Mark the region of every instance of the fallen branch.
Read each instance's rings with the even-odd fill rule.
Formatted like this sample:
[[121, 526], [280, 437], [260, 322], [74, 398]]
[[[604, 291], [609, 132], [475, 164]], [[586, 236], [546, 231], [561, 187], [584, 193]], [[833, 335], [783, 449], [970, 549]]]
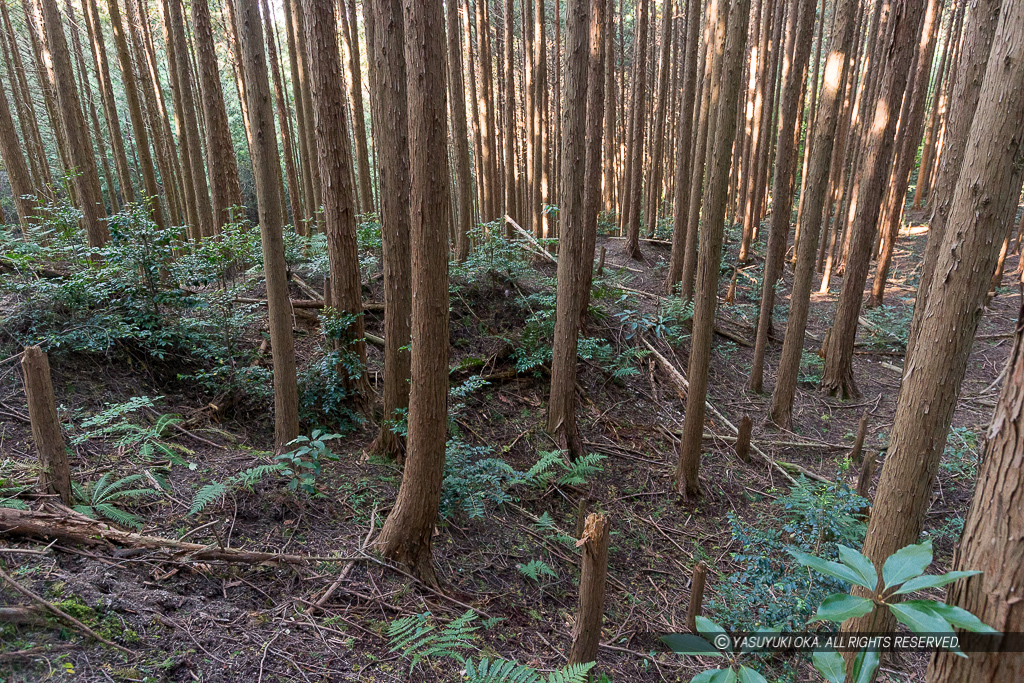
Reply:
[[[322, 309], [326, 304], [321, 300], [296, 300], [294, 299], [289, 301], [293, 309]], [[267, 305], [267, 299], [257, 299], [241, 297], [234, 297], [235, 303], [250, 304], [257, 304], [263, 306]], [[377, 302], [363, 302], [362, 307], [364, 311], [384, 311], [384, 304]]]
[[546, 258], [552, 262], [557, 264], [557, 258], [546, 250], [531, 234], [526, 231], [514, 220], [507, 214], [504, 217], [505, 221], [514, 228], [517, 232], [521, 234], [533, 248], [527, 250]]
[[103, 637], [81, 622], [28, 589], [23, 587], [0, 568], [0, 579], [2, 579], [18, 592], [38, 603], [43, 607], [69, 623], [80, 631], [93, 638], [132, 657], [136, 656], [132, 651]]
[[192, 543], [124, 531], [102, 522], [71, 512], [34, 511], [0, 508], [0, 533], [12, 536], [40, 538], [55, 538], [87, 546], [103, 545], [110, 543], [129, 548], [140, 548], [166, 551], [176, 556], [186, 555], [180, 561], [220, 561], [245, 564], [306, 564], [312, 562], [347, 562], [357, 558], [345, 557], [316, 557], [244, 550]]

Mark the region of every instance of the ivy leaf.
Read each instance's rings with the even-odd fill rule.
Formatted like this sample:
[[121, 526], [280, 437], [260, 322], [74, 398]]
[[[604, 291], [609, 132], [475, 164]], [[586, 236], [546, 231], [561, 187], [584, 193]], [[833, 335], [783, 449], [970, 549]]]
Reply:
[[922, 543], [909, 545], [899, 550], [886, 560], [882, 571], [886, 589], [890, 588], [895, 585], [903, 583], [915, 577], [922, 575], [933, 560], [932, 541], [929, 539]]
[[768, 683], [768, 681], [757, 671], [748, 667], [741, 665], [738, 672], [738, 678], [741, 683]]
[[939, 575], [922, 575], [911, 579], [902, 585], [899, 589], [894, 592], [894, 595], [905, 594], [929, 588], [936, 588], [944, 586], [957, 580], [982, 573], [981, 571], [974, 570], [972, 571], [954, 571]]
[[842, 655], [835, 651], [814, 651], [812, 654], [812, 663], [816, 670], [830, 683], [842, 683], [845, 679], [845, 660]]
[[952, 628], [948, 622], [931, 609], [930, 601], [910, 601], [903, 603], [890, 604], [889, 607], [898, 621], [908, 627], [912, 631], [919, 634], [952, 633]]
[[870, 560], [859, 552], [853, 549], [839, 544], [837, 547], [841, 562], [855, 570], [863, 582], [858, 584], [872, 591], [876, 589], [878, 580], [877, 573]]
[[850, 618], [863, 616], [871, 612], [873, 608], [873, 602], [866, 598], [843, 594], [834, 594], [827, 597], [818, 608], [815, 617], [810, 621], [829, 621], [840, 623]]
[[853, 683], [871, 683], [874, 677], [874, 674], [880, 663], [880, 656], [878, 650], [861, 650], [858, 654], [854, 661], [853, 672]]
[[959, 607], [934, 601], [912, 601], [926, 604], [934, 614], [955, 626], [976, 633], [998, 634], [1000, 632], [981, 621], [977, 616]]
[[692, 634], [685, 634], [673, 633], [661, 637], [661, 641], [667, 645], [674, 653], [682, 655], [699, 656], [712, 656], [719, 657], [723, 656], [712, 644], [703, 638]]
[[794, 548], [790, 548], [786, 550], [801, 564], [828, 576], [873, 590], [875, 589], [875, 584], [867, 585], [859, 573], [844, 564], [828, 561]]

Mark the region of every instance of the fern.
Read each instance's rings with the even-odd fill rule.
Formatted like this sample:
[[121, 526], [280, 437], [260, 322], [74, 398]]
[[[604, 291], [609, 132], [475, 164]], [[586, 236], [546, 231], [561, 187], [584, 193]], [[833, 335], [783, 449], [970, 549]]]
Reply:
[[581, 485], [586, 484], [589, 478], [593, 475], [602, 471], [603, 467], [600, 463], [606, 456], [594, 453], [590, 453], [572, 463], [567, 470], [558, 480], [558, 485]]
[[557, 574], [545, 562], [535, 559], [525, 564], [518, 564], [517, 568], [520, 573], [539, 584], [544, 575], [557, 579]]
[[470, 609], [463, 615], [451, 622], [438, 632], [436, 625], [427, 624], [429, 613], [408, 617], [395, 621], [389, 626], [388, 633], [391, 644], [390, 652], [400, 652], [403, 657], [411, 658], [410, 672], [422, 660], [428, 658], [441, 658], [454, 659], [462, 663], [467, 662], [461, 651], [475, 648], [477, 626], [471, 626], [477, 615]]
[[212, 482], [201, 487], [194, 497], [188, 515], [196, 515], [209, 505], [229, 493], [239, 488], [245, 488], [250, 491], [255, 484], [271, 473], [282, 473], [286, 468], [281, 462], [268, 465], [261, 465], [246, 469], [221, 482]]
[[470, 659], [465, 662], [466, 668], [465, 673], [467, 683], [586, 683], [590, 670], [595, 666], [594, 662], [583, 664], [570, 665], [545, 677], [533, 668], [510, 661], [482, 659], [474, 664]]
[[74, 496], [80, 501], [73, 509], [96, 520], [101, 516], [124, 526], [138, 529], [142, 528], [142, 519], [136, 515], [125, 511], [112, 504], [117, 501], [128, 500], [154, 495], [160, 495], [160, 491], [150, 488], [131, 489], [126, 487], [143, 479], [143, 474], [134, 474], [113, 481], [111, 472], [107, 472], [98, 481], [87, 483], [84, 487], [76, 483], [72, 484]]
[[535, 527], [549, 538], [554, 540], [570, 548], [574, 548], [577, 540], [566, 534], [559, 529], [549, 513], [545, 511], [535, 522]]

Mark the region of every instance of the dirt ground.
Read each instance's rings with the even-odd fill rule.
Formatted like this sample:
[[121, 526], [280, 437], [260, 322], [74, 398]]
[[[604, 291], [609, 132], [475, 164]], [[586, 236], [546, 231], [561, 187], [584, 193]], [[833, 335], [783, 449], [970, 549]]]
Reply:
[[[575, 612], [578, 555], [538, 528], [537, 519], [546, 513], [557, 527], [572, 536], [580, 495], [609, 516], [612, 530], [604, 637], [597, 670], [616, 682], [689, 680], [701, 667], [664, 650], [657, 637], [683, 628], [693, 566], [702, 559], [710, 565], [706, 600], [763, 600], [771, 596], [737, 595], [726, 583], [737, 547], [725, 518], [730, 511], [754, 525], [775, 525], [772, 503], [790, 483], [759, 457], [744, 465], [722, 439], [706, 439], [701, 471], [704, 497], [695, 504], [682, 504], [670, 486], [684, 404], [677, 389], [649, 355], [640, 361], [640, 373], [616, 382], [592, 363], [580, 362], [580, 422], [587, 449], [605, 456], [603, 470], [584, 485], [515, 492], [516, 499], [476, 520], [457, 515], [438, 524], [433, 553], [443, 592], [427, 591], [362, 547], [388, 513], [401, 479], [398, 465], [366, 454], [375, 431], [368, 427], [330, 445], [341, 460], [326, 464], [314, 496], [295, 495], [266, 482], [218, 500], [196, 516], [187, 515], [196, 487], [267, 460], [273, 422], [265, 406], [235, 406], [219, 420], [194, 419], [212, 398], [145, 358], [76, 355], [53, 362], [54, 387], [64, 415], [80, 409], [89, 414], [135, 395], [164, 396], [159, 409], [191, 419], [174, 440], [189, 449], [196, 469], [172, 468], [171, 494], [131, 509], [145, 519], [144, 533], [174, 538], [203, 526], [188, 541], [272, 552], [357, 558], [321, 611], [312, 607], [335, 581], [344, 563], [313, 562], [306, 566], [231, 565], [98, 545], [81, 547], [0, 538], [0, 566], [21, 583], [135, 654], [130, 658], [53, 619], [42, 626], [0, 625], [0, 681], [362, 681], [443, 680], [457, 672], [445, 663], [426, 661], [409, 674], [409, 662], [388, 648], [387, 625], [397, 618], [428, 612], [443, 622], [472, 609], [493, 620], [479, 630], [481, 655], [506, 658], [544, 670], [564, 665]], [[798, 465], [828, 480], [856, 481], [856, 471], [843, 465], [863, 411], [870, 416], [866, 449], [879, 450], [886, 444], [900, 386], [901, 346], [896, 339], [909, 326], [926, 233], [901, 235], [884, 309], [864, 312], [878, 331], [862, 330], [854, 367], [862, 398], [844, 402], [819, 394], [811, 378], [798, 387], [792, 434], [764, 422], [770, 396], [744, 390], [753, 348], [716, 335], [708, 400], [732, 422], [752, 416], [755, 443], [774, 459]], [[548, 379], [528, 373], [492, 383], [468, 397], [456, 420], [467, 445], [496, 447], [514, 468], [525, 470], [554, 445], [544, 431]], [[1013, 256], [998, 294], [984, 313], [953, 422], [960, 433], [983, 435], [995, 402], [1020, 303]], [[601, 237], [597, 246], [607, 248], [606, 281], [628, 289], [626, 301], [600, 300], [609, 313], [626, 308], [656, 314], [669, 252], [665, 244], [644, 242], [645, 261], [625, 261], [620, 239]], [[465, 355], [495, 355], [494, 370], [511, 368], [498, 341], [479, 332], [500, 327], [508, 291], [452, 302], [453, 367]], [[36, 460], [17, 363], [0, 365], [0, 459], [26, 469]], [[948, 531], [949, 521], [964, 517], [974, 479], [943, 468], [926, 525], [935, 542], [937, 568], [948, 568], [957, 534]], [[759, 293], [758, 266], [737, 276], [734, 302], [719, 304], [719, 324], [741, 340], [752, 340]], [[128, 474], [135, 465], [102, 441], [74, 446], [73, 478], [94, 479], [106, 471]], [[828, 294], [813, 296], [806, 349], [814, 355], [834, 313], [841, 278], [836, 277]], [[885, 662], [882, 675], [893, 681], [922, 680], [926, 656], [905, 655]], [[647, 337], [685, 375], [688, 344]], [[537, 585], [517, 567], [539, 559], [555, 570]], [[792, 271], [787, 267], [774, 330], [781, 339]], [[782, 344], [775, 340], [768, 350], [765, 386], [770, 393]], [[382, 367], [381, 350], [370, 346], [370, 377], [377, 383]], [[594, 325], [628, 344], [614, 316]], [[0, 605], [26, 605], [30, 602], [4, 585]], [[711, 414], [705, 428], [716, 436], [732, 433]], [[368, 331], [382, 335], [380, 314], [368, 315]], [[733, 263], [738, 245], [732, 234], [723, 263]], [[551, 277], [553, 265], [542, 261], [535, 268]], [[383, 301], [379, 280], [368, 298]], [[719, 292], [724, 299], [731, 281], [726, 272]], [[298, 343], [300, 356], [312, 347], [305, 338]]]

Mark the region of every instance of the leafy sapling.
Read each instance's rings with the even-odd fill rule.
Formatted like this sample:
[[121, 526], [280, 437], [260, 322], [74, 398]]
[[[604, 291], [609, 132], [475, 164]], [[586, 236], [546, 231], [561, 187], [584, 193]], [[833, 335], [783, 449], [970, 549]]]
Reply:
[[322, 469], [321, 459], [339, 461], [339, 456], [327, 447], [326, 442], [335, 439], [340, 438], [340, 434], [326, 433], [319, 429], [313, 431], [310, 437], [300, 436], [287, 444], [295, 446], [293, 450], [277, 455], [274, 459], [283, 466], [281, 473], [289, 479], [288, 488], [293, 491], [300, 488], [307, 493], [311, 494], [315, 492], [315, 482]]

